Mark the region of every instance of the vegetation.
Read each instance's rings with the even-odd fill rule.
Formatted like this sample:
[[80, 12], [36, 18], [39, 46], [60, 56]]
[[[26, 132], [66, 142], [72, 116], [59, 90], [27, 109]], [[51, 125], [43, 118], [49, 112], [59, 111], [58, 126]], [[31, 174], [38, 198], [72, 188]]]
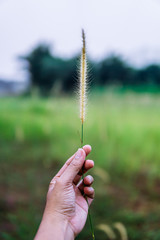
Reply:
[[[89, 158], [95, 159], [95, 169], [93, 172], [95, 180], [96, 197], [92, 211], [95, 227], [102, 222], [113, 228], [113, 224], [121, 221], [127, 230], [129, 240], [158, 240], [160, 236], [159, 222], [160, 216], [159, 174], [160, 164], [160, 120], [160, 96], [149, 94], [136, 94], [132, 92], [120, 93], [105, 90], [104, 92], [97, 91], [90, 93], [89, 110], [87, 114], [87, 120], [84, 125], [85, 131], [84, 142], [92, 145], [93, 150]], [[78, 104], [75, 104], [75, 98], [70, 97], [42, 99], [34, 97], [32, 98], [9, 98], [0, 100], [0, 181], [0, 193], [1, 197], [0, 204], [0, 238], [7, 240], [19, 240], [32, 239], [35, 233], [41, 218], [45, 201], [45, 196], [49, 181], [59, 168], [65, 161], [80, 145], [80, 132], [81, 128], [78, 116]], [[77, 239], [87, 239], [90, 234], [90, 229], [86, 225], [85, 229]], [[101, 231], [96, 229], [96, 239], [110, 239]], [[116, 229], [117, 239], [121, 239]]]
[[[70, 59], [63, 59], [53, 55], [49, 45], [41, 44], [34, 49], [27, 55], [19, 58], [27, 63], [27, 72], [29, 72], [30, 79], [33, 87], [37, 87], [40, 91], [41, 94], [46, 95], [53, 93], [56, 88], [60, 92], [71, 92], [75, 87], [75, 78], [77, 78], [77, 69], [78, 55]], [[134, 87], [139, 86], [147, 87], [152, 88], [154, 87], [160, 89], [160, 66], [157, 64], [152, 64], [148, 66], [143, 67], [139, 69], [131, 66], [122, 59], [122, 57], [116, 55], [112, 55], [105, 58], [99, 62], [95, 62], [91, 60], [88, 61], [92, 74], [90, 75], [94, 76], [94, 81], [90, 81], [92, 86], [118, 85], [123, 87], [130, 86]]]

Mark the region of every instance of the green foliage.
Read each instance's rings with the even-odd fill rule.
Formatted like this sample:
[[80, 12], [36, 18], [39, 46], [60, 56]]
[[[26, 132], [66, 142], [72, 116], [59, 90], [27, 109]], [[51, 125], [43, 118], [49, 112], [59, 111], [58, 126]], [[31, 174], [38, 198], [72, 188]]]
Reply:
[[48, 94], [51, 90], [53, 88], [58, 85], [61, 91], [69, 91], [73, 88], [75, 84], [75, 80], [74, 78], [76, 75], [76, 65], [77, 59], [76, 57], [72, 59], [66, 60], [53, 56], [51, 53], [50, 47], [47, 45], [40, 45], [32, 51], [28, 56], [24, 56], [19, 59], [21, 59], [27, 61], [27, 69], [31, 78], [32, 86], [34, 87], [38, 87], [42, 95], [48, 95]]
[[[84, 126], [85, 130], [85, 142], [91, 143], [96, 150], [93, 155], [97, 160], [101, 156], [98, 162], [100, 166], [106, 167], [120, 173], [130, 174], [141, 170], [141, 166], [149, 175], [159, 175], [159, 161], [160, 155], [159, 151], [160, 143], [160, 124], [159, 120], [160, 114], [160, 107], [159, 109], [160, 100], [158, 95], [153, 95], [123, 94], [118, 94], [111, 92], [107, 92], [102, 94], [96, 93], [90, 95], [90, 108], [87, 115], [87, 120]], [[75, 98], [58, 98], [42, 100], [37, 98], [31, 99], [22, 98], [20, 99], [3, 99], [3, 104], [0, 104], [0, 109], [1, 113], [0, 120], [0, 141], [2, 145], [12, 147], [20, 142], [23, 148], [27, 142], [31, 148], [36, 149], [34, 145], [41, 144], [45, 141], [48, 146], [50, 155], [58, 159], [62, 159], [73, 152], [79, 144], [79, 133], [77, 133], [77, 129], [81, 130], [78, 114], [78, 107]], [[59, 151], [63, 145], [65, 151]], [[28, 157], [28, 148], [23, 150], [26, 151]], [[32, 157], [32, 150], [30, 150], [30, 157]], [[38, 147], [39, 151], [43, 150]], [[19, 158], [20, 156], [15, 156]]]
[[102, 85], [110, 84], [113, 85], [113, 84], [128, 85], [133, 84], [133, 82], [135, 70], [128, 66], [120, 57], [116, 56], [112, 55], [114, 56], [110, 56], [102, 61], [99, 65], [99, 84]]
[[[78, 62], [78, 55], [70, 59], [65, 59], [57, 57], [51, 53], [50, 46], [45, 44], [41, 44], [34, 49], [26, 56], [21, 57], [20, 59], [27, 62], [27, 70], [29, 73], [30, 78], [33, 87], [38, 87], [42, 95], [47, 95], [52, 92], [52, 93], [56, 92], [56, 88], [60, 92], [70, 92], [74, 90], [76, 85], [76, 80], [79, 76], [78, 75], [78, 70], [79, 70], [77, 66], [80, 60]], [[142, 86], [150, 88], [153, 86], [160, 86], [160, 66], [155, 64], [154, 64], [138, 69], [126, 63], [120, 56], [116, 55], [110, 55], [99, 62], [88, 60], [89, 66], [89, 72], [88, 76], [91, 86], [97, 86], [114, 85], [135, 87], [136, 86]]]
[[[114, 222], [121, 222], [127, 230], [129, 240], [156, 240], [159, 238], [160, 200], [159, 194], [160, 144], [160, 124], [159, 120], [160, 116], [160, 98], [158, 94], [156, 95], [128, 93], [120, 94], [103, 90], [103, 94], [97, 90], [90, 97], [89, 109], [84, 127], [85, 131], [84, 142], [92, 145], [93, 150], [89, 158], [95, 160], [95, 167], [103, 168], [103, 171], [95, 171], [95, 182], [96, 198], [91, 209], [95, 227], [101, 223], [105, 223], [113, 227]], [[75, 103], [75, 98], [51, 98], [47, 99], [35, 98], [13, 98], [1, 99], [0, 110], [0, 192], [1, 199], [0, 204], [0, 239], [7, 240], [19, 240], [32, 239], [35, 233], [41, 218], [45, 202], [45, 197], [47, 190], [49, 181], [70, 155], [77, 150], [80, 145], [80, 136], [76, 129], [81, 130], [81, 126], [78, 116], [78, 107]], [[89, 240], [90, 232], [89, 224], [85, 228], [77, 239]], [[108, 239], [103, 232], [96, 230], [96, 240]], [[105, 171], [107, 177], [102, 178], [98, 177], [98, 172], [101, 176]]]
[[[48, 91], [52, 86], [53, 85], [53, 81], [55, 80], [57, 76], [56, 77], [57, 66], [61, 65], [60, 64], [60, 63], [56, 58], [55, 62], [53, 58], [51, 55], [50, 51], [49, 46], [41, 45], [39, 46], [33, 50], [31, 54], [22, 58], [28, 61], [28, 69], [30, 73], [33, 86], [39, 86], [39, 88], [44, 90], [44, 92]], [[57, 63], [58, 61], [58, 65]]]
[[137, 77], [136, 75], [137, 80], [137, 84], [139, 83], [143, 84], [156, 85], [160, 85], [160, 66], [158, 65], [152, 64], [154, 65], [151, 65], [141, 69], [137, 72]]

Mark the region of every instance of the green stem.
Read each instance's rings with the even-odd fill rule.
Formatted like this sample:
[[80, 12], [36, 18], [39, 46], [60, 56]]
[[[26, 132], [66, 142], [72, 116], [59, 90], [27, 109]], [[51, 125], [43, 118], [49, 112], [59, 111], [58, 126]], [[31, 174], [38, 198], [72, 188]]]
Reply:
[[83, 147], [83, 122], [81, 125], [81, 147]]
[[[95, 240], [94, 229], [92, 221], [91, 213], [89, 204], [88, 200], [86, 196], [84, 196], [88, 205], [88, 215], [91, 231], [92, 235], [92, 239]], [[83, 138], [84, 134], [83, 133], [84, 129], [83, 128], [83, 122], [81, 125], [81, 147], [83, 147]], [[84, 180], [84, 176], [83, 169], [82, 167], [82, 180]]]

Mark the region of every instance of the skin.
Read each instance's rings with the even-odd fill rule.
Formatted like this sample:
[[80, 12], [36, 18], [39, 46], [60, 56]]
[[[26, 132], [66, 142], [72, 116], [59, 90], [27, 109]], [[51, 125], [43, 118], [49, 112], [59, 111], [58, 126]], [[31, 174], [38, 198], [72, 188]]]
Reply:
[[88, 197], [89, 206], [93, 200], [94, 196], [94, 190], [91, 186], [93, 182], [93, 177], [89, 175], [84, 178], [84, 181], [80, 180], [82, 175], [82, 167], [84, 172], [86, 172], [94, 166], [94, 162], [91, 160], [85, 160], [86, 156], [91, 152], [91, 145], [85, 145], [84, 147], [79, 149], [72, 157], [68, 159], [61, 169], [51, 181], [49, 187], [46, 204], [42, 220], [34, 240], [65, 240], [73, 240], [82, 230], [85, 224], [87, 218], [88, 210], [88, 205], [84, 196], [84, 194]]

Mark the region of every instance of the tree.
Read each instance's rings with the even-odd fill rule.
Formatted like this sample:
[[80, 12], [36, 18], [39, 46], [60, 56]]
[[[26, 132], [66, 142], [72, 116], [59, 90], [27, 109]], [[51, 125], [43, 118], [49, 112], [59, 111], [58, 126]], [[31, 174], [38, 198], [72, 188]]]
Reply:
[[125, 85], [133, 83], [134, 73], [134, 69], [133, 69], [124, 62], [120, 57], [112, 55], [112, 56], [109, 57], [105, 59], [101, 62], [99, 64], [99, 82], [101, 85], [110, 84], [118, 84]]
[[26, 61], [27, 61], [27, 70], [29, 71], [30, 77], [31, 82], [33, 87], [35, 86], [39, 88], [41, 93], [44, 95], [48, 94], [50, 91], [54, 86], [54, 84], [58, 82], [62, 86], [62, 90], [67, 92], [73, 90], [75, 83], [75, 78], [77, 69], [76, 68], [77, 57], [70, 59], [63, 59], [56, 57], [51, 54], [50, 47], [47, 45], [40, 45], [34, 49], [31, 53], [26, 56], [20, 58]]
[[160, 85], [160, 66], [158, 65], [153, 64], [151, 65], [150, 65], [141, 69], [138, 71], [137, 72], [137, 80], [139, 84], [144, 84], [142, 85], [146, 84], [145, 85], [147, 84]]
[[[20, 57], [27, 62], [27, 69], [29, 73], [32, 86], [35, 86], [39, 88], [41, 94], [46, 95], [50, 93], [51, 89], [56, 89], [56, 85], [62, 92], [73, 92], [77, 84], [75, 80], [79, 77], [78, 74], [78, 70], [77, 65], [79, 56], [76, 56], [70, 59], [65, 59], [59, 58], [51, 54], [50, 46], [46, 44], [42, 44], [33, 49], [33, 51], [26, 56]], [[89, 60], [89, 68], [90, 70], [88, 76], [91, 86], [102, 85], [100, 86], [109, 85], [114, 85], [116, 84], [124, 86], [145, 85], [152, 84], [156, 85], [160, 85], [160, 66], [153, 64], [143, 68], [139, 69], [134, 68], [129, 65], [120, 57], [115, 55], [111, 55], [100, 62], [99, 63]], [[92, 77], [94, 75], [92, 82]]]

